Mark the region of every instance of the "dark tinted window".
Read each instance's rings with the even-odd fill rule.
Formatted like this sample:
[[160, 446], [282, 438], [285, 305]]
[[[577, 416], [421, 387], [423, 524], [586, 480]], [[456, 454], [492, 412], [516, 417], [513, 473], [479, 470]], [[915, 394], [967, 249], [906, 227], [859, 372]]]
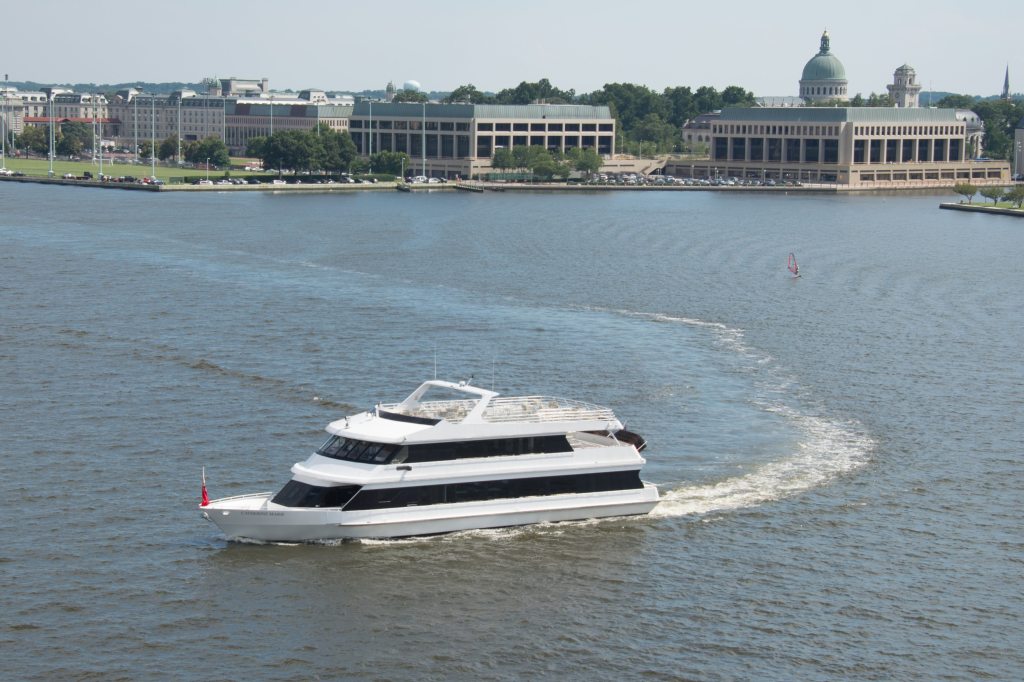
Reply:
[[343, 507], [359, 489], [357, 485], [324, 487], [316, 486], [293, 480], [287, 483], [275, 496], [271, 502], [284, 506], [291, 507], [318, 508], [323, 507]]
[[564, 435], [547, 436], [410, 445], [384, 444], [333, 436], [317, 450], [317, 454], [337, 459], [375, 464], [396, 463], [409, 463], [541, 453], [568, 452], [572, 449]]
[[363, 490], [346, 506], [346, 510], [363, 510], [449, 503], [469, 502], [524, 497], [634, 489], [643, 488], [638, 471], [516, 479], [370, 490]]
[[317, 450], [317, 454], [337, 459], [378, 464], [387, 462], [400, 447], [395, 444], [384, 444], [350, 439], [339, 436], [333, 436]]
[[477, 441], [460, 441], [456, 442], [412, 445], [408, 446], [408, 454], [404, 461], [408, 463], [500, 456], [542, 453], [568, 452], [572, 449], [564, 435], [487, 440]]

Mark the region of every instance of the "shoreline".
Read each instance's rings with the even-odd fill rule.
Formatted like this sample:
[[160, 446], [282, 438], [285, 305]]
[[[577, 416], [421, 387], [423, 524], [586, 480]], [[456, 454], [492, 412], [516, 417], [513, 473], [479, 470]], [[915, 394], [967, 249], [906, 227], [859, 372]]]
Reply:
[[[913, 193], [930, 194], [945, 193], [953, 188], [935, 187], [882, 187], [872, 188], [806, 184], [799, 186], [713, 186], [691, 185], [595, 185], [576, 183], [501, 183], [480, 181], [462, 182], [453, 181], [441, 184], [408, 184], [396, 182], [382, 182], [370, 184], [300, 184], [218, 185], [125, 183], [37, 176], [0, 176], [0, 181], [105, 189], [154, 192], [320, 192], [387, 191], [426, 192], [467, 190], [472, 193], [505, 192], [573, 192], [591, 193], [612, 192], [709, 192], [776, 194], [804, 193], [821, 194], [847, 194]], [[945, 208], [1012, 215], [1024, 214], [1014, 210], [944, 203], [939, 206]]]
[[956, 203], [940, 203], [939, 208], [941, 209], [952, 210], [1008, 216], [1020, 218], [1024, 217], [1024, 209], [1019, 209], [991, 206]]

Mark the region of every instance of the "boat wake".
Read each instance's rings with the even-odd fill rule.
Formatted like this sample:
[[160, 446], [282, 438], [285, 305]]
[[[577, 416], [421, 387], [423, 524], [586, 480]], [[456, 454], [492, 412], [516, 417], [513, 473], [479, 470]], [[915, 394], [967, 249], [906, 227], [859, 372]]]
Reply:
[[741, 475], [710, 483], [661, 490], [662, 500], [650, 515], [658, 517], [700, 515], [755, 506], [782, 499], [822, 486], [867, 464], [876, 444], [860, 425], [805, 412], [792, 404], [801, 388], [798, 381], [788, 376], [774, 364], [770, 356], [751, 347], [744, 341], [744, 331], [721, 323], [659, 313], [645, 313], [618, 309], [608, 312], [661, 323], [674, 323], [709, 332], [716, 347], [741, 358], [755, 379], [751, 404], [757, 409], [780, 417], [794, 427], [799, 436], [796, 450], [771, 461], [751, 466]]
[[751, 507], [783, 499], [826, 484], [838, 477], [865, 466], [874, 447], [874, 441], [865, 435], [858, 434], [854, 425], [844, 426], [819, 417], [800, 414], [786, 407], [767, 408], [781, 414], [798, 425], [804, 435], [795, 453], [778, 460], [766, 463], [741, 476], [733, 477], [711, 484], [682, 487], [662, 492], [662, 500], [650, 515], [661, 517], [700, 515]]

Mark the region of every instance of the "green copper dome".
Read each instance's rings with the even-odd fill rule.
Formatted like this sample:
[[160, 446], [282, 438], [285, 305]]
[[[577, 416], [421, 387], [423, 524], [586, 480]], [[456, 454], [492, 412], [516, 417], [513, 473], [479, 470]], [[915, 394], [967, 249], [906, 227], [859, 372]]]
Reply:
[[808, 61], [803, 70], [802, 81], [846, 80], [845, 70], [841, 62], [829, 51], [829, 37], [827, 31], [822, 35], [820, 51]]

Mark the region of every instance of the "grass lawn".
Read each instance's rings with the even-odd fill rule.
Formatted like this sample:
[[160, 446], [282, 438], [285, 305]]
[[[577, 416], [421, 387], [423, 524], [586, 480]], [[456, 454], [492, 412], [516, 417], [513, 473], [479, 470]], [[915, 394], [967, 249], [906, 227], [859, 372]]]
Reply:
[[[152, 165], [148, 163], [133, 164], [105, 158], [103, 162], [103, 174], [116, 177], [120, 176], [149, 177], [152, 173]], [[10, 170], [23, 173], [27, 176], [47, 177], [49, 169], [49, 160], [36, 158], [30, 159], [14, 158], [7, 156], [5, 165]], [[68, 161], [55, 159], [53, 163], [54, 176], [58, 178], [70, 172], [79, 178], [88, 170], [96, 177], [99, 173], [99, 163], [90, 161]], [[206, 177], [207, 171], [201, 168], [183, 168], [163, 166], [158, 162], [156, 166], [156, 177], [170, 183], [172, 178], [185, 178]], [[230, 173], [235, 176], [270, 175], [265, 173], [237, 170]], [[222, 178], [226, 171], [210, 169], [209, 174], [211, 179]]]

